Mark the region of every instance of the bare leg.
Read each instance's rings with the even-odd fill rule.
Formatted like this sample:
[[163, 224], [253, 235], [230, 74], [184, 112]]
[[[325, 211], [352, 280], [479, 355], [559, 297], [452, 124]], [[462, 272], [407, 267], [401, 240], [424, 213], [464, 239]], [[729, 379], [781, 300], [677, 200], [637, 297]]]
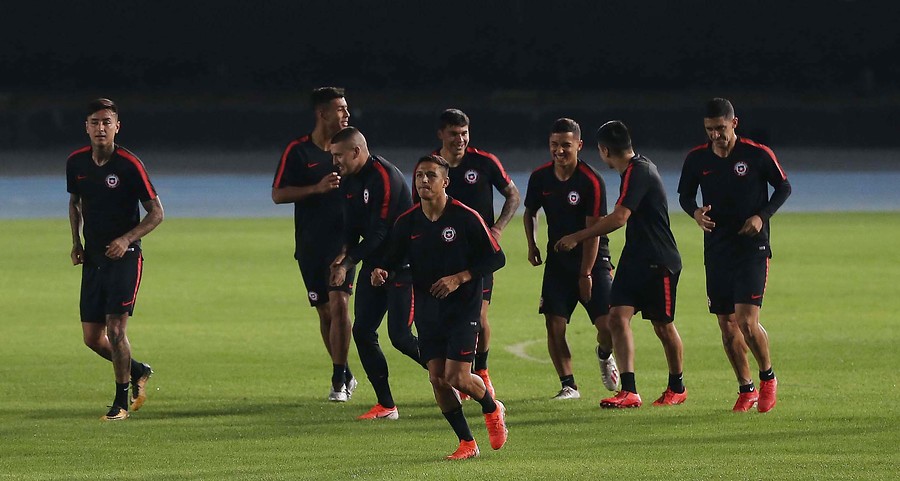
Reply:
[[444, 381], [461, 392], [467, 394], [474, 399], [481, 399], [485, 396], [486, 388], [484, 383], [481, 377], [471, 372], [471, 363], [458, 361], [447, 359], [445, 363], [444, 372]]
[[608, 318], [608, 322], [617, 363], [618, 363], [620, 372], [634, 372], [634, 344], [633, 335], [630, 324], [631, 320], [635, 313], [635, 309], [630, 306], [615, 306], [611, 308]]
[[566, 338], [567, 319], [559, 316], [545, 315], [548, 340], [548, 351], [558, 376], [562, 377], [572, 375], [571, 354]]
[[445, 359], [436, 358], [428, 361], [427, 366], [429, 373], [429, 379], [431, 383], [436, 401], [441, 411], [446, 413], [461, 407], [461, 403], [454, 392], [452, 387], [445, 379]]
[[84, 343], [96, 353], [108, 361], [112, 361], [112, 349], [107, 334], [107, 328], [105, 323], [98, 323], [82, 322], [83, 336]]
[[747, 357], [748, 346], [733, 314], [717, 315], [719, 325], [722, 336], [723, 346], [727, 357], [735, 373], [739, 385], [746, 385], [750, 383], [752, 379]]
[[131, 355], [130, 344], [126, 334], [126, 330], [129, 314], [125, 313], [120, 315], [106, 315], [106, 324], [108, 341], [111, 347], [111, 360], [113, 364], [116, 382], [119, 383], [126, 383], [130, 382], [130, 375]]
[[476, 349], [476, 353], [483, 353], [488, 351], [490, 346], [491, 330], [488, 318], [488, 310], [490, 305], [488, 301], [483, 300], [480, 314], [481, 326], [481, 331], [479, 334]]
[[609, 314], [605, 315], [599, 316], [594, 320], [594, 325], [597, 330], [597, 341], [602, 350], [606, 352], [612, 352], [613, 348], [612, 334], [609, 328]]
[[769, 350], [768, 334], [759, 322], [759, 316], [760, 310], [759, 306], [748, 304], [735, 304], [735, 319], [743, 335], [745, 341], [749, 349], [753, 354], [757, 362], [759, 371], [766, 371], [772, 367]]
[[349, 349], [352, 331], [349, 313], [349, 293], [338, 291], [330, 291], [329, 295], [330, 329], [329, 334], [330, 354], [332, 359], [332, 363], [338, 365], [346, 365]]
[[652, 321], [655, 333], [660, 340], [664, 349], [668, 367], [670, 374], [678, 374], [683, 372], [683, 346], [682, 341], [674, 323], [670, 322], [667, 323]]
[[330, 339], [331, 333], [331, 322], [330, 303], [316, 306], [316, 310], [319, 318], [320, 326], [320, 334], [329, 356], [332, 354], [332, 348]]

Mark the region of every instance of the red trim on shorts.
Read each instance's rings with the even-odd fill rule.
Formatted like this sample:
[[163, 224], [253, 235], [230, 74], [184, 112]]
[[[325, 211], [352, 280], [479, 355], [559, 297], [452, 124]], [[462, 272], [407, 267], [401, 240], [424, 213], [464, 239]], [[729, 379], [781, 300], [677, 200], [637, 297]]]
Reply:
[[155, 199], [157, 196], [156, 192], [151, 183], [148, 175], [142, 162], [133, 154], [126, 149], [119, 147], [116, 151], [119, 155], [131, 162], [137, 169], [141, 177], [150, 199]]
[[623, 201], [629, 187], [630, 177], [631, 173], [635, 164], [631, 163], [630, 162], [626, 169], [623, 181], [620, 195], [617, 201], [616, 200], [616, 205], [621, 205], [622, 200]]
[[761, 149], [765, 151], [771, 158], [775, 164], [781, 176], [781, 180], [786, 180], [786, 175], [780, 165], [774, 152], [767, 146], [745, 138], [739, 136], [738, 140], [742, 143], [756, 147]]
[[391, 194], [390, 183], [390, 178], [386, 169], [379, 161], [375, 160], [374, 159], [373, 164], [382, 179], [384, 194], [380, 213], [380, 217], [386, 220], [388, 217], [389, 207]]
[[500, 247], [490, 230], [487, 226], [483, 218], [473, 209], [467, 206], [461, 202], [455, 199], [452, 199], [451, 203], [459, 206], [476, 216], [488, 237], [495, 252], [500, 251]]
[[594, 188], [594, 201], [591, 217], [597, 217], [601, 216], [600, 208], [601, 206], [601, 196], [605, 195], [601, 189], [599, 180], [591, 169], [586, 165], [582, 163], [578, 163], [578, 169], [589, 178]]
[[668, 271], [665, 271], [663, 281], [664, 287], [665, 305], [666, 317], [672, 317], [672, 299], [671, 295], [670, 274]]
[[142, 276], [142, 256], [139, 255], [138, 260], [136, 284], [132, 299], [128, 302], [122, 304], [123, 308], [125, 306], [132, 305], [135, 303], [139, 288]]
[[413, 325], [414, 321], [415, 303], [414, 294], [414, 290], [411, 286], [410, 291], [411, 293], [410, 310], [407, 324], [409, 328]]
[[309, 135], [305, 135], [289, 143], [285, 149], [282, 155], [273, 185], [276, 188], [280, 188], [281, 180], [285, 169], [287, 156], [294, 146], [309, 141]]

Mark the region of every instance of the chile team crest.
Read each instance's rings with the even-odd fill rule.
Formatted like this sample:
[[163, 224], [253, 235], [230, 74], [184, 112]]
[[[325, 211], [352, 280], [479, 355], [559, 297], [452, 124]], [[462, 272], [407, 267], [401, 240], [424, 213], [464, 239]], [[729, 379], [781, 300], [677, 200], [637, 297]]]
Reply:
[[568, 193], [567, 198], [569, 203], [574, 206], [574, 205], [578, 205], [580, 201], [580, 194], [576, 191], [572, 191]]
[[475, 169], [471, 169], [467, 171], [466, 170], [464, 177], [466, 182], [470, 184], [474, 184], [477, 182], [478, 178], [478, 173]]
[[449, 226], [445, 228], [444, 228], [442, 232], [442, 237], [444, 241], [449, 243], [450, 242], [454, 241], [456, 237], [456, 232], [454, 228]]
[[747, 163], [743, 161], [738, 161], [733, 167], [735, 174], [741, 177], [745, 176], [749, 172], [749, 167]]
[[105, 180], [108, 187], [112, 189], [117, 188], [119, 184], [119, 179], [117, 175], [115, 174], [109, 174], [106, 178]]

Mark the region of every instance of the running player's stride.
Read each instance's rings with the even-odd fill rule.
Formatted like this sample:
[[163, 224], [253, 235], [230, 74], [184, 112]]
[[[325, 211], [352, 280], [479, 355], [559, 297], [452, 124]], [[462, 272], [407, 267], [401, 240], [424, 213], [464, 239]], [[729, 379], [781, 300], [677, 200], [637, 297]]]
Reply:
[[494, 450], [502, 448], [507, 439], [504, 404], [492, 397], [481, 377], [471, 372], [471, 363], [475, 356], [481, 304], [482, 278], [505, 265], [505, 256], [483, 220], [474, 210], [446, 195], [446, 188], [449, 182], [449, 163], [438, 155], [420, 158], [414, 170], [415, 185], [421, 201], [398, 218], [392, 231], [384, 264], [372, 271], [371, 281], [374, 286], [384, 285], [408, 257], [412, 277], [415, 302], [415, 323], [418, 331], [421, 356], [426, 362], [436, 401], [459, 440], [459, 447], [447, 459], [456, 460], [479, 456], [479, 449], [463, 412], [461, 403], [454, 390], [467, 394], [481, 405], [491, 445]]

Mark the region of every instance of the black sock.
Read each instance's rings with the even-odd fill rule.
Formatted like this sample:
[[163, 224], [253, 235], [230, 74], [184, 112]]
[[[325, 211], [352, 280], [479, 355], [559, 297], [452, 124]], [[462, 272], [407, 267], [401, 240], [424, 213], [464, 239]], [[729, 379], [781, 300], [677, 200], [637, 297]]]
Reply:
[[762, 381], [770, 381], [776, 378], [772, 367], [771, 367], [766, 371], [760, 371], [759, 373], [761, 382]]
[[487, 369], [487, 365], [488, 351], [481, 353], [476, 353], [473, 365], [473, 368], [475, 371]]
[[598, 357], [603, 360], [607, 360], [610, 356], [612, 354], [611, 350], [610, 352], [605, 351], [602, 347], [598, 345], [597, 350]]
[[460, 406], [455, 409], [448, 412], [444, 412], [443, 414], [460, 440], [468, 441], [472, 441], [475, 439], [472, 435], [468, 424], [462, 410], [462, 406]]
[[130, 365], [130, 374], [132, 381], [136, 380], [141, 377], [144, 373], [144, 368], [143, 364], [137, 361], [132, 358]]
[[635, 372], [622, 372], [620, 375], [622, 390], [634, 393], [637, 393], [635, 381]]
[[129, 386], [129, 382], [121, 383], [116, 382], [116, 390], [115, 399], [113, 403], [114, 406], [117, 406], [126, 410], [128, 409]]
[[395, 404], [392, 395], [387, 376], [377, 378], [369, 378], [375, 392], [378, 403], [382, 406], [389, 409], [395, 407]]
[[343, 388], [346, 382], [345, 372], [346, 366], [338, 364], [333, 364], [332, 387], [335, 391]]
[[749, 393], [754, 391], [755, 389], [754, 384], [752, 381], [748, 384], [739, 386], [739, 392], [742, 393]]
[[354, 377], [349, 367], [349, 365], [345, 365], [344, 367], [345, 381], [349, 381], [350, 380]]
[[481, 399], [475, 399], [481, 405], [483, 414], [493, 413], [497, 408], [496, 404], [494, 400], [491, 396], [489, 391], [485, 388], [485, 396]]
[[676, 374], [669, 374], [668, 379], [668, 388], [674, 392], [679, 393], [683, 393], [685, 389], [683, 381], [683, 373]]
[[569, 375], [565, 376], [560, 376], [560, 381], [563, 388], [568, 386], [573, 389], [578, 390], [577, 385], [575, 382], [574, 375]]

